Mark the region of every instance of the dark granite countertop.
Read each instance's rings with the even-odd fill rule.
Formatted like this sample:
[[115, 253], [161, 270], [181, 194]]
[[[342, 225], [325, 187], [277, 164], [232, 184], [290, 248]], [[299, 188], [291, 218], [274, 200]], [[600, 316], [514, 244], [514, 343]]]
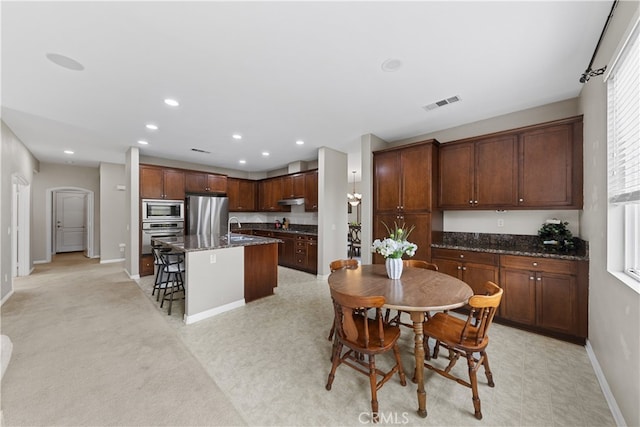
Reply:
[[575, 239], [576, 249], [568, 252], [550, 252], [542, 245], [538, 236], [476, 233], [446, 232], [435, 233], [431, 246], [433, 248], [439, 248], [503, 254], [525, 256], [529, 256], [573, 260], [588, 261], [588, 242], [580, 239]]
[[232, 231], [236, 232], [250, 230], [255, 230], [279, 232], [286, 233], [307, 235], [310, 236], [317, 236], [317, 225], [290, 224], [288, 229], [278, 228], [277, 229], [273, 223], [243, 223], [241, 228], [234, 224], [232, 224]]
[[172, 249], [182, 252], [189, 252], [198, 251], [255, 245], [271, 244], [281, 242], [277, 239], [257, 236], [250, 236], [231, 233], [231, 242], [227, 241], [226, 235], [222, 237], [205, 235], [187, 235], [180, 237], [167, 237], [152, 239]]

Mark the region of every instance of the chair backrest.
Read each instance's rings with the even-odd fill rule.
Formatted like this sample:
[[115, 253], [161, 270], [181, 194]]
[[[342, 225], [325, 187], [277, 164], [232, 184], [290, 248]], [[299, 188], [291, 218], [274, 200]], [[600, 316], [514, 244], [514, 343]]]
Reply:
[[354, 244], [360, 244], [361, 242], [361, 226], [356, 226], [350, 225], [349, 228], [349, 242], [353, 243]]
[[435, 271], [439, 271], [437, 265], [421, 260], [403, 260], [403, 263], [404, 267], [410, 267], [427, 269]]
[[[363, 343], [364, 348], [368, 348], [370, 343], [368, 309], [376, 309], [375, 323], [377, 322], [378, 339], [380, 347], [384, 345], [384, 328], [381, 308], [385, 302], [384, 296], [359, 296], [349, 295], [330, 289], [332, 299], [333, 299], [335, 311], [336, 332], [339, 337], [355, 344]], [[356, 324], [357, 321], [363, 325], [359, 330]]]
[[332, 272], [345, 268], [353, 269], [358, 268], [358, 260], [354, 259], [342, 259], [338, 260], [335, 260], [330, 263], [330, 271]]
[[466, 323], [460, 338], [461, 343], [469, 337], [473, 336], [476, 344], [480, 344], [485, 338], [501, 301], [503, 290], [496, 284], [488, 280], [484, 285], [484, 293], [480, 295], [475, 295], [470, 298], [468, 303], [470, 310]]

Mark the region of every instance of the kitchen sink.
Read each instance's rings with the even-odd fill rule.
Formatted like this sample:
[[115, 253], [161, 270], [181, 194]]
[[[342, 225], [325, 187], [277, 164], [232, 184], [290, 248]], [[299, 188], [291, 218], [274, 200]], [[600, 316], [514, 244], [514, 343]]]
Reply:
[[231, 235], [230, 238], [230, 243], [237, 242], [251, 241], [255, 239], [254, 238], [250, 236], [240, 235]]

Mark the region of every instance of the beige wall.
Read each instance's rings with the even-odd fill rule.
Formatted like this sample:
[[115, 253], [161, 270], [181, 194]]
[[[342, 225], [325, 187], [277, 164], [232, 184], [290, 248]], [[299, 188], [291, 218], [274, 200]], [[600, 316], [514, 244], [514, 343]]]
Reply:
[[73, 188], [87, 190], [93, 192], [94, 207], [93, 223], [94, 227], [93, 240], [93, 255], [98, 257], [100, 248], [100, 185], [99, 168], [77, 166], [48, 163], [41, 163], [39, 173], [34, 176], [32, 191], [32, 218], [31, 251], [32, 257], [35, 262], [42, 262], [47, 260], [47, 210], [52, 206], [47, 204], [47, 197], [51, 196], [51, 189]]
[[[591, 78], [583, 87], [580, 98], [580, 107], [584, 117], [584, 182], [584, 209], [581, 216], [581, 233], [590, 243], [589, 342], [627, 426], [640, 426], [640, 296], [626, 285], [607, 272], [607, 165], [606, 86], [603, 82], [603, 76]], [[611, 66], [613, 53], [621, 42], [633, 16], [638, 14], [639, 3], [623, 1], [618, 4], [594, 63], [594, 69], [607, 64]]]
[[[126, 176], [125, 165], [106, 163], [101, 163], [99, 168], [100, 182], [100, 254], [101, 262], [108, 262], [116, 260], [121, 260], [125, 258], [125, 251], [128, 240], [128, 233], [127, 226], [128, 214], [124, 209], [126, 202], [128, 184], [126, 180]], [[120, 247], [121, 243], [125, 246]]]
[[[40, 167], [38, 161], [16, 136], [4, 122], [0, 122], [1, 128], [0, 171], [0, 265], [1, 300], [3, 301], [13, 290], [11, 269], [12, 249], [12, 234], [4, 231], [11, 230], [12, 212], [12, 182], [14, 176], [18, 177], [25, 185], [30, 187], [33, 182], [33, 175]], [[31, 269], [33, 257], [27, 261]]]

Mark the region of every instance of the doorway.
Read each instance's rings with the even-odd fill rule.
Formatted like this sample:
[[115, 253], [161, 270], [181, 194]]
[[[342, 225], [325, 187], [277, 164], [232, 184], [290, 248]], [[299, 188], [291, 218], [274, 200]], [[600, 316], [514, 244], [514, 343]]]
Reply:
[[82, 251], [86, 257], [93, 258], [94, 210], [94, 192], [84, 188], [74, 187], [59, 187], [46, 189], [46, 205], [45, 209], [46, 217], [46, 262], [51, 262], [53, 253], [64, 253], [70, 251]]
[[11, 224], [11, 277], [25, 276], [29, 275], [31, 271], [30, 252], [30, 185], [20, 176], [14, 174], [12, 177], [12, 188], [11, 211], [12, 215]]

